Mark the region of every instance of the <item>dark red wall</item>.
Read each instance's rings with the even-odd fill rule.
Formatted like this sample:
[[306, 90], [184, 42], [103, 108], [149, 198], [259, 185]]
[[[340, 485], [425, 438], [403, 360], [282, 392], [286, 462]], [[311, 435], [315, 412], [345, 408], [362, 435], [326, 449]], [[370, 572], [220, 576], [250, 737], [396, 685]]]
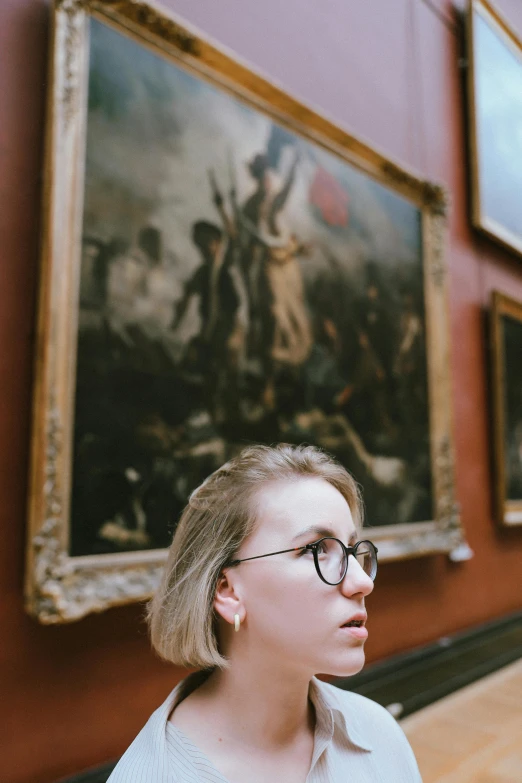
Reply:
[[[438, 556], [385, 566], [370, 602], [370, 659], [384, 656], [521, 608], [522, 599], [516, 579], [522, 568], [522, 531], [498, 531], [492, 520], [486, 360], [482, 310], [495, 286], [522, 298], [522, 262], [471, 231], [467, 217], [466, 150], [456, 13], [450, 0], [263, 0], [162, 0], [167, 5], [280, 84], [399, 161], [448, 186], [452, 200], [449, 245], [453, 382], [458, 495], [474, 559], [457, 566]], [[139, 606], [116, 609], [69, 626], [42, 628], [24, 614], [22, 596], [35, 295], [38, 271], [38, 250], [48, 8], [44, 0], [0, 0], [0, 534], [0, 618], [2, 642], [0, 646], [0, 779], [6, 783], [45, 783], [117, 756], [183, 673], [161, 664], [151, 655]], [[496, 1], [522, 34], [522, 6], [518, 0]]]

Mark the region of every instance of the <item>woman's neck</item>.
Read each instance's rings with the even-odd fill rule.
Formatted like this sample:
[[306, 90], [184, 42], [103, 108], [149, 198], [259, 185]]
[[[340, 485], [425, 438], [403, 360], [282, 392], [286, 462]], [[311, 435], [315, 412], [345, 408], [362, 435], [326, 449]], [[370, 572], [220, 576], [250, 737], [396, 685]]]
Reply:
[[273, 667], [253, 668], [235, 660], [228, 670], [215, 669], [209, 676], [206, 672], [202, 684], [190, 694], [193, 709], [214, 718], [219, 725], [221, 733], [246, 747], [279, 751], [313, 737], [315, 726], [315, 712], [308, 695], [310, 680], [285, 672], [275, 672]]

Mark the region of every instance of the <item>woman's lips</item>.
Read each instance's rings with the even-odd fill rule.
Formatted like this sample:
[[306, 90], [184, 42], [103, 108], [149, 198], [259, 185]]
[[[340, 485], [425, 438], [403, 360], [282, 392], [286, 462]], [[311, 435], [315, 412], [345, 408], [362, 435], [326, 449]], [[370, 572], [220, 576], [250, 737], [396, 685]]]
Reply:
[[361, 625], [362, 626], [342, 626], [340, 629], [343, 633], [348, 634], [353, 637], [360, 640], [365, 640], [368, 636], [368, 631], [365, 626]]

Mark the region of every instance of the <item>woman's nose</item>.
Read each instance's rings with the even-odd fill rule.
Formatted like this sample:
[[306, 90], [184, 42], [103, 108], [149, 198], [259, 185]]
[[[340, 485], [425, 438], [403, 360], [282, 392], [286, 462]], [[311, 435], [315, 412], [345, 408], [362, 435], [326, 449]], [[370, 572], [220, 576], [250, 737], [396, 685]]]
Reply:
[[348, 559], [348, 568], [344, 579], [341, 585], [343, 593], [348, 596], [360, 593], [367, 597], [374, 589], [374, 581], [367, 574], [354, 556], [350, 555]]

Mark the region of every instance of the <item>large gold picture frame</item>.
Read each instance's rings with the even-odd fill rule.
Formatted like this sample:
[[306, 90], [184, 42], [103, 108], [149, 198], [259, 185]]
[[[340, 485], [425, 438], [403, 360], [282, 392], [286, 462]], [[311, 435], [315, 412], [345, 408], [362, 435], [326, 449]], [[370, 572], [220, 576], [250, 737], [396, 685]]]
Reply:
[[[86, 542], [72, 517], [86, 521], [86, 509], [96, 509], [98, 483], [82, 483], [81, 466], [88, 438], [77, 445], [86, 405], [102, 421], [107, 394], [91, 392], [91, 381], [98, 383], [96, 354], [85, 357], [82, 333], [99, 314], [95, 286], [85, 290], [87, 255], [108, 237], [86, 237], [87, 213], [98, 214], [94, 191], [102, 202], [100, 213], [109, 214], [117, 194], [104, 201], [109, 186], [92, 190], [92, 167], [100, 146], [93, 146], [90, 111], [89, 60], [93, 36], [132, 48], [128, 71], [113, 69], [118, 78], [132, 74], [138, 46], [162, 73], [165, 61], [222, 107], [234, 103], [234, 110], [253, 126], [271, 128], [282, 142], [288, 192], [297, 167], [306, 165], [315, 172], [306, 214], [335, 244], [321, 252], [341, 280], [347, 273], [333, 257], [343, 236], [349, 236], [347, 202], [357, 218], [357, 187], [366, 199], [359, 221], [373, 208], [381, 211], [376, 231], [391, 231], [399, 247], [418, 242], [418, 294], [408, 290], [408, 271], [401, 277], [401, 307], [390, 315], [398, 329], [403, 329], [400, 358], [390, 371], [402, 389], [415, 360], [421, 406], [426, 405], [423, 493], [414, 488], [421, 511], [396, 513], [396, 506], [370, 530], [382, 562], [441, 552], [459, 559], [466, 547], [455, 497], [447, 304], [446, 226], [447, 198], [443, 188], [403, 168], [230, 56], [199, 33], [159, 9], [134, 0], [57, 0], [53, 12], [45, 160], [44, 212], [34, 400], [25, 604], [29, 613], [45, 624], [68, 622], [109, 607], [149, 598], [158, 581], [166, 556], [165, 533], [156, 538], [140, 526], [144, 509], [140, 506], [135, 529], [127, 530], [117, 513]], [[413, 444], [409, 461], [377, 455], [343, 411], [356, 382], [332, 390], [332, 401], [322, 410], [316, 398], [304, 415], [284, 419], [279, 439], [312, 439], [334, 453], [346, 453], [368, 473], [386, 503], [389, 482], [422, 461]], [[343, 332], [329, 308], [337, 288], [326, 273], [313, 279], [326, 285], [320, 320], [323, 341], [320, 356], [333, 356], [343, 341]], [[140, 232], [124, 209], [116, 218], [142, 243], [137, 250], [123, 251], [113, 264], [124, 271], [130, 258], [136, 270], [146, 254], [159, 253], [159, 229], [152, 227]], [[217, 182], [234, 168], [229, 157], [201, 180], [214, 196], [197, 193], [209, 217], [201, 229], [221, 238], [225, 229], [208, 224], [216, 207], [222, 214], [224, 198]], [[212, 436], [212, 448], [187, 447], [180, 465], [197, 464], [201, 481], [203, 465], [218, 465], [230, 451], [225, 439]], [[387, 311], [379, 274], [386, 275], [391, 290], [395, 284], [384, 257], [382, 268], [363, 263], [362, 271], [369, 281], [360, 295]], [[149, 414], [135, 424], [141, 438], [157, 438], [160, 424], [162, 444], [176, 438], [179, 429]], [[292, 234], [292, 253], [285, 252], [299, 286], [305, 264], [314, 271], [313, 249], [325, 246], [317, 240], [297, 264], [297, 241]], [[255, 406], [250, 400], [251, 421], [263, 407], [273, 413], [274, 387], [264, 383]], [[299, 375], [306, 363], [294, 356], [279, 361], [286, 383]], [[352, 325], [360, 350], [369, 352], [371, 321], [362, 311], [368, 326]], [[116, 364], [137, 332], [120, 326]], [[275, 244], [255, 233], [254, 243], [263, 248], [265, 261], [276, 258]], [[380, 383], [385, 376], [386, 352], [381, 366], [374, 356], [368, 366]], [[248, 167], [251, 174], [268, 165], [266, 156], [258, 155]], [[411, 237], [402, 238], [401, 215], [409, 216]], [[395, 439], [405, 436], [408, 424], [389, 426]], [[299, 219], [305, 207], [291, 194], [292, 211]], [[126, 483], [137, 481], [137, 468], [124, 469]], [[115, 114], [112, 102], [99, 125], [105, 127]], [[192, 488], [182, 471], [175, 479], [187, 492]], [[128, 384], [118, 386], [118, 405], [124, 404]], [[237, 441], [252, 441], [254, 429], [238, 433]], [[185, 311], [185, 304], [174, 304], [178, 322]], [[227, 399], [214, 400], [221, 417]], [[300, 347], [306, 342], [307, 322], [302, 328]], [[104, 444], [92, 461], [105, 459]], [[212, 378], [222, 379], [223, 368], [216, 367]], [[166, 345], [164, 332], [156, 339], [154, 345]], [[168, 122], [156, 126], [168, 136]], [[384, 393], [375, 408], [388, 404]], [[301, 221], [299, 230], [306, 234], [308, 222]], [[412, 314], [413, 300], [418, 303], [419, 315]], [[300, 318], [308, 319], [300, 299]], [[200, 463], [201, 455], [218, 461]], [[371, 507], [372, 493], [367, 489], [367, 505]], [[196, 250], [186, 242], [187, 255]], [[161, 362], [171, 361], [163, 350]], [[341, 441], [346, 452], [335, 451]], [[132, 507], [144, 502], [141, 494]], [[145, 350], [148, 362], [154, 352]]]
[[522, 212], [520, 196], [522, 192], [522, 136], [522, 41], [496, 8], [489, 0], [469, 0], [467, 19], [467, 43], [468, 57], [467, 86], [471, 180], [471, 208], [473, 225], [494, 240], [522, 256]]
[[496, 476], [495, 481], [495, 497], [496, 517], [499, 524], [508, 527], [522, 525], [522, 323], [522, 302], [514, 299], [499, 291], [494, 291], [492, 295], [490, 332], [491, 340], [493, 411], [493, 429]]

